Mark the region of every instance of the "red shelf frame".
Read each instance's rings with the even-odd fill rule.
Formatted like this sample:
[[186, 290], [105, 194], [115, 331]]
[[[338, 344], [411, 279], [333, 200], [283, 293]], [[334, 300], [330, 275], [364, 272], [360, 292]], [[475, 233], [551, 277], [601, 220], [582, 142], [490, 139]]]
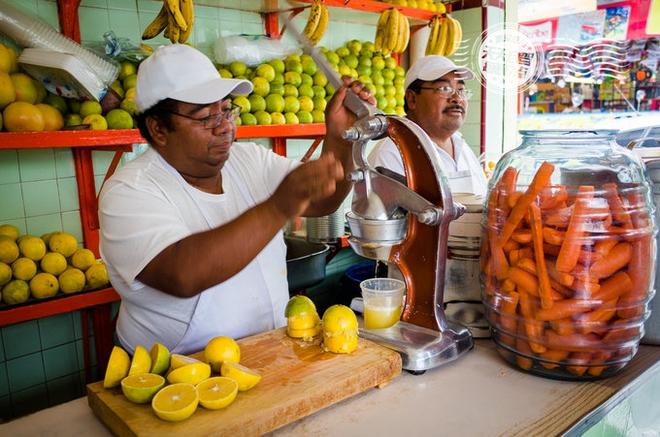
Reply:
[[[424, 21], [430, 21], [434, 16], [439, 14], [435, 12], [414, 8], [371, 0], [324, 0], [324, 4], [330, 7], [345, 8], [367, 12], [378, 13], [388, 9], [395, 8], [408, 17]], [[295, 0], [298, 2], [311, 4], [313, 0]], [[447, 4], [446, 6], [448, 11], [451, 5]]]

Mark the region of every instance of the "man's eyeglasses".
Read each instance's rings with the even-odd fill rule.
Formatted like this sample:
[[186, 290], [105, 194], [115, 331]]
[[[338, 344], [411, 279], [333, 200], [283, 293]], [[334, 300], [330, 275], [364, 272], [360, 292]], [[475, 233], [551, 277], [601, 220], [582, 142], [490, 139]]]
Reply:
[[464, 100], [468, 99], [473, 95], [472, 91], [464, 88], [460, 89], [456, 89], [450, 86], [444, 85], [446, 86], [430, 87], [420, 87], [420, 89], [431, 90], [439, 95], [444, 98], [451, 98], [455, 93], [460, 98]]
[[171, 114], [179, 116], [203, 124], [203, 128], [208, 129], [214, 129], [220, 126], [224, 120], [232, 121], [240, 114], [241, 106], [232, 103], [229, 108], [224, 109], [220, 112], [201, 118], [197, 118], [184, 114], [173, 111], [167, 111]]

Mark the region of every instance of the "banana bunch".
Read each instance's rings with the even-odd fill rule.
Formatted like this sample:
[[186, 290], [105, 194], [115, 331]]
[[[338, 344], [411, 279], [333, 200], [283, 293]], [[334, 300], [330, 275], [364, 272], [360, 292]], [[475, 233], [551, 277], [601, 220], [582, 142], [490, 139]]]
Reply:
[[392, 53], [403, 53], [408, 45], [410, 37], [410, 27], [407, 17], [396, 9], [394, 8], [383, 11], [379, 17], [374, 44], [376, 51], [380, 51], [385, 55]]
[[154, 38], [164, 30], [164, 36], [169, 39], [173, 43], [185, 43], [188, 39], [192, 31], [194, 19], [194, 6], [191, 0], [164, 0], [163, 5], [155, 18], [145, 29], [142, 35], [142, 40]]
[[434, 55], [451, 56], [456, 51], [460, 44], [462, 39], [462, 29], [460, 23], [448, 15], [444, 16], [435, 16], [430, 23], [431, 30], [426, 48], [425, 55]]
[[310, 41], [315, 45], [320, 41], [328, 27], [329, 17], [328, 8], [323, 4], [322, 0], [314, 0], [312, 4], [309, 17], [303, 32]]

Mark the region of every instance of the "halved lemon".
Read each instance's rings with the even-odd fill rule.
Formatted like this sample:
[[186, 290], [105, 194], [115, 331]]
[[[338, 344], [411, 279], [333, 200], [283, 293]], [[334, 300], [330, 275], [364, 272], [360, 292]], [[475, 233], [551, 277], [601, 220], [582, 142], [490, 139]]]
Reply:
[[167, 371], [170, 365], [170, 354], [169, 350], [165, 346], [160, 343], [156, 342], [152, 347], [150, 351], [151, 364], [151, 373], [162, 374]]
[[114, 346], [111, 353], [106, 370], [103, 384], [104, 388], [110, 388], [118, 386], [121, 382], [122, 379], [128, 375], [130, 363], [130, 359], [126, 351], [120, 347]]
[[224, 361], [240, 362], [240, 348], [236, 341], [230, 337], [224, 336], [219, 336], [210, 340], [204, 350], [205, 361], [209, 363], [215, 372], [220, 372], [220, 366]]
[[173, 370], [186, 365], [191, 364], [197, 363], [201, 363], [202, 361], [191, 357], [179, 354], [171, 354], [170, 359], [170, 368]]
[[330, 335], [326, 332], [324, 332], [323, 341], [323, 350], [335, 353], [351, 353], [357, 348], [358, 342], [358, 337], [357, 333], [353, 334], [343, 333], [336, 335]]
[[165, 384], [165, 379], [160, 375], [149, 373], [145, 373], [143, 374], [128, 376], [121, 381], [122, 392], [129, 401], [140, 404], [149, 402], [153, 397]]
[[197, 362], [199, 363], [188, 364], [173, 370], [167, 375], [168, 382], [172, 384], [177, 383], [189, 383], [194, 385], [210, 377], [211, 372], [211, 368], [207, 363]]
[[261, 379], [261, 375], [255, 371], [244, 366], [238, 363], [230, 362], [224, 362], [221, 367], [221, 375], [225, 377], [229, 377], [237, 382], [239, 391], [245, 391], [250, 389], [256, 385]]
[[149, 373], [151, 366], [151, 359], [149, 354], [145, 348], [141, 345], [137, 345], [135, 349], [133, 357], [130, 366], [128, 374], [129, 376], [142, 374], [143, 373]]
[[194, 385], [185, 383], [177, 383], [163, 388], [153, 397], [151, 405], [156, 415], [163, 420], [175, 422], [184, 420], [190, 417], [195, 411], [199, 402], [197, 391]]
[[221, 376], [210, 378], [201, 382], [196, 386], [200, 404], [205, 408], [215, 410], [223, 408], [231, 404], [235, 399], [238, 392], [238, 386], [237, 382], [230, 378]]
[[321, 325], [320, 323], [310, 328], [304, 329], [292, 329], [291, 327], [287, 327], [287, 336], [294, 338], [301, 338], [306, 341], [308, 341], [319, 334], [321, 331]]

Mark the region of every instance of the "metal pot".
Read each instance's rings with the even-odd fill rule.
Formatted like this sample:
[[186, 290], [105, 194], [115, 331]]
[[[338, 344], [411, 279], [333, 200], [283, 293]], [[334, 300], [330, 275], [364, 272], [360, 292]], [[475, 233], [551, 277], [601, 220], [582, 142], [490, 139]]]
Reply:
[[285, 242], [287, 249], [286, 259], [288, 284], [290, 293], [308, 288], [321, 282], [325, 279], [325, 268], [327, 255], [330, 249], [328, 245], [322, 243], [310, 242], [303, 239], [290, 237], [285, 237]]

